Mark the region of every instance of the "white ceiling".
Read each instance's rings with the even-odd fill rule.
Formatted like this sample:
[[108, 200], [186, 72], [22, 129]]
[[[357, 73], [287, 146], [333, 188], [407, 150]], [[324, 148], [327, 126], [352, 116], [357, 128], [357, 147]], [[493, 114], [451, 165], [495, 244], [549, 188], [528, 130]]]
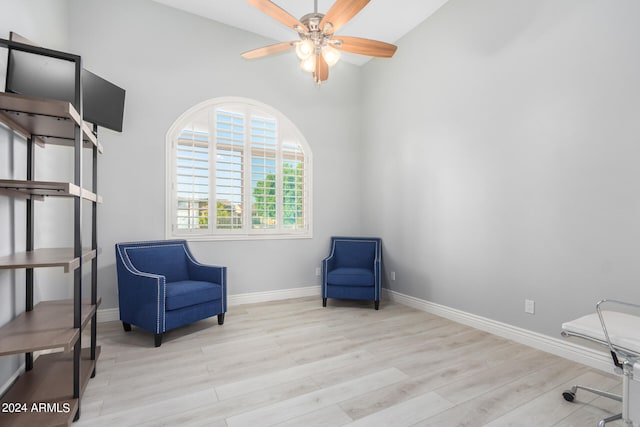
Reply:
[[[447, 0], [372, 0], [364, 9], [338, 31], [337, 34], [373, 39], [393, 44], [440, 8]], [[297, 33], [242, 0], [154, 0], [154, 1], [260, 35], [281, 42], [299, 39]], [[314, 0], [274, 0], [276, 4], [298, 19], [306, 14], [314, 11]], [[366, 63], [370, 58], [365, 56], [350, 54], [343, 56], [344, 60], [359, 65]], [[336, 0], [318, 0], [318, 13], [326, 13]]]

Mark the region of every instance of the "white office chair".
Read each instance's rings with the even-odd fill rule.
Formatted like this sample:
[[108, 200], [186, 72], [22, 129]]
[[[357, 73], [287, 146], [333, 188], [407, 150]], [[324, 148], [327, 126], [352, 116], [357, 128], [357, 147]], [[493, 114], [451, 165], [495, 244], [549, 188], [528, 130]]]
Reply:
[[[596, 312], [566, 323], [562, 324], [562, 335], [566, 337], [579, 337], [608, 347], [615, 367], [615, 372], [623, 375], [623, 388], [621, 396], [584, 386], [576, 385], [562, 393], [565, 400], [571, 402], [575, 399], [577, 390], [583, 390], [622, 402], [622, 413], [601, 420], [598, 426], [603, 427], [606, 423], [615, 420], [622, 419], [626, 426], [640, 427], [640, 305], [611, 300], [602, 300], [596, 304]], [[602, 306], [607, 306], [606, 311]]]

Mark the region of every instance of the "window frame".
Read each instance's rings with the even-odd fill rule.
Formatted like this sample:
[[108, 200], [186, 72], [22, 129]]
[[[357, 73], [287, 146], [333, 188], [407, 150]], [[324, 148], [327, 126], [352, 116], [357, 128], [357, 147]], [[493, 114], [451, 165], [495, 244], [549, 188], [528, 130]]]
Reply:
[[[312, 167], [313, 163], [311, 147], [300, 131], [289, 118], [271, 106], [252, 99], [239, 97], [219, 97], [204, 101], [190, 108], [178, 117], [166, 133], [166, 149], [165, 194], [166, 198], [165, 233], [166, 238], [185, 238], [189, 240], [245, 240], [278, 239], [312, 238]], [[185, 127], [203, 115], [207, 114], [209, 137], [209, 172], [208, 227], [204, 229], [191, 229], [185, 230], [177, 228], [178, 190], [177, 168], [178, 163], [177, 142]], [[245, 115], [245, 134], [243, 146], [242, 199], [242, 229], [220, 229], [216, 228], [217, 201], [216, 197], [217, 141], [215, 134], [214, 116], [217, 109], [225, 107], [235, 110], [242, 110]], [[278, 130], [275, 153], [276, 183], [276, 229], [253, 229], [252, 178], [252, 156], [246, 154], [255, 151], [247, 134], [251, 129], [252, 113], [261, 113], [276, 120]], [[283, 178], [285, 145], [295, 140], [302, 153], [304, 169], [302, 198], [304, 216], [302, 228], [286, 228], [283, 220], [285, 199]]]

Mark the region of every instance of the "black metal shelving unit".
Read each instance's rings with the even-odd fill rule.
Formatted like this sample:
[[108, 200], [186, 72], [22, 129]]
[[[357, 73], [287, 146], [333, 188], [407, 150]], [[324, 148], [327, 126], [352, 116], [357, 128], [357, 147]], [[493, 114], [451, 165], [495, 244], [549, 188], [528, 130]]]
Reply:
[[[80, 56], [0, 38], [0, 45], [9, 49], [48, 57], [73, 63], [75, 71], [75, 98], [73, 103], [4, 93], [0, 93], [0, 122], [27, 139], [26, 180], [0, 180], [0, 196], [26, 199], [26, 252], [0, 257], [0, 268], [11, 269], [26, 268], [26, 292], [25, 311], [0, 329], [0, 356], [25, 353], [25, 371], [2, 397], [1, 402], [18, 402], [26, 404], [27, 411], [0, 414], [0, 426], [30, 426], [67, 425], [80, 417], [80, 398], [90, 378], [94, 376], [100, 349], [97, 345], [97, 311], [100, 301], [97, 296], [97, 204], [102, 200], [97, 194], [97, 158], [102, 149], [97, 140], [97, 127], [90, 128], [83, 120], [82, 95], [82, 60]], [[73, 234], [73, 248], [35, 248], [34, 213], [37, 203], [50, 197], [70, 198], [74, 202]], [[35, 146], [48, 144], [71, 146], [74, 158], [74, 182], [35, 181]], [[73, 296], [72, 300], [34, 302], [34, 268], [61, 267], [73, 275]], [[85, 189], [83, 181], [83, 152], [88, 149], [92, 152], [92, 190]], [[83, 206], [86, 202], [91, 204], [91, 242], [87, 248], [83, 243]], [[84, 263], [91, 265], [91, 283], [89, 300], [84, 300], [82, 295]], [[90, 344], [86, 349], [82, 348], [82, 331], [90, 324]], [[33, 411], [32, 404], [52, 404], [44, 411]], [[46, 354], [37, 354], [42, 350], [47, 350]]]

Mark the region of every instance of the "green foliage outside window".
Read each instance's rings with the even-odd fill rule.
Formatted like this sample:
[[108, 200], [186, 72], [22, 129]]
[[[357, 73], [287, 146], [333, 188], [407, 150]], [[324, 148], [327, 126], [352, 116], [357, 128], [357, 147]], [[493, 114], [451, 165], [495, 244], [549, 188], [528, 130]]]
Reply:
[[[292, 228], [303, 225], [303, 192], [304, 172], [302, 163], [293, 164], [291, 163], [285, 163], [283, 167], [282, 179], [283, 201], [282, 216], [285, 227]], [[276, 223], [276, 180], [274, 174], [268, 174], [265, 179], [257, 182], [253, 190], [253, 203], [252, 220], [253, 228], [269, 228]]]

